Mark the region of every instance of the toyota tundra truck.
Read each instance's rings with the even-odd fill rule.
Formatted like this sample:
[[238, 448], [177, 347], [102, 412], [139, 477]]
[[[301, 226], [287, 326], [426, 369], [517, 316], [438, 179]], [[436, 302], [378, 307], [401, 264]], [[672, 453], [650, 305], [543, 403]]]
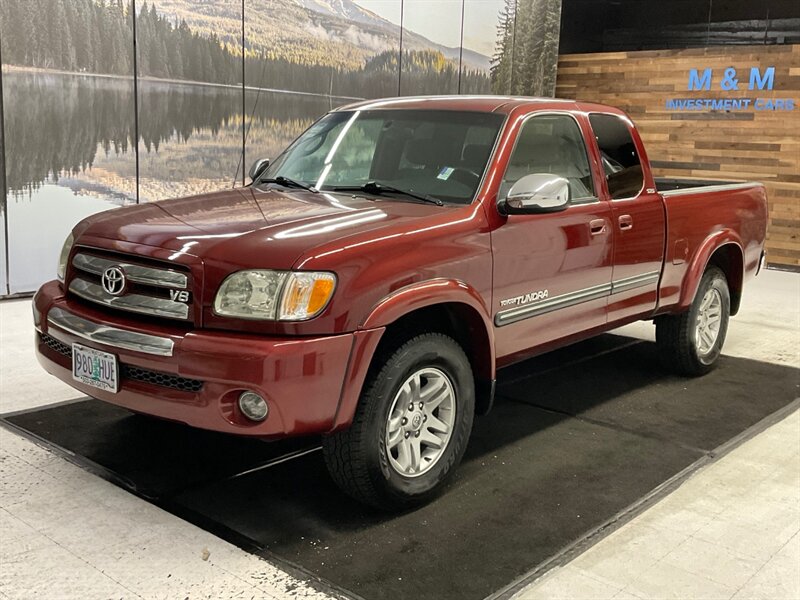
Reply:
[[603, 105], [563, 100], [489, 97], [425, 97], [366, 101], [333, 110], [316, 121], [273, 161], [259, 159], [250, 170], [251, 184], [236, 189], [109, 210], [85, 219], [72, 230], [59, 256], [58, 279], [43, 285], [33, 299], [37, 357], [46, 370], [84, 394], [141, 413], [205, 429], [268, 440], [301, 435], [320, 435], [329, 473], [344, 492], [365, 503], [390, 510], [429, 500], [455, 471], [468, 443], [474, 418], [491, 408], [499, 368], [638, 320], [653, 320], [662, 361], [679, 374], [696, 377], [712, 369], [720, 354], [730, 317], [739, 309], [744, 283], [763, 266], [767, 208], [764, 187], [757, 183], [654, 179], [639, 133], [623, 111]]

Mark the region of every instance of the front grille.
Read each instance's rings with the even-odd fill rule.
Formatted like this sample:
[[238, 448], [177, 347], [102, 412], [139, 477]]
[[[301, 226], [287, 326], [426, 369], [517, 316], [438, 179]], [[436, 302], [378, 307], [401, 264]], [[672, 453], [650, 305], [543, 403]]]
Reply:
[[[186, 392], [199, 392], [203, 386], [202, 381], [143, 368], [128, 364], [120, 363], [120, 374], [123, 379], [128, 379]], [[72, 347], [45, 333], [40, 333], [40, 340], [50, 349], [68, 358], [72, 358]]]
[[186, 378], [166, 373], [145, 369], [131, 365], [121, 365], [121, 377], [160, 386], [187, 392], [197, 392], [201, 390], [203, 386], [203, 381]]
[[[72, 262], [75, 272], [68, 286], [69, 291], [75, 295], [90, 302], [125, 311], [151, 316], [185, 321], [192, 319], [192, 310], [190, 278], [188, 274], [172, 268], [147, 265], [137, 262], [135, 258], [127, 257], [114, 258], [79, 251], [73, 258]], [[115, 279], [109, 287], [103, 283], [110, 270]], [[106, 287], [117, 288], [110, 291]]]

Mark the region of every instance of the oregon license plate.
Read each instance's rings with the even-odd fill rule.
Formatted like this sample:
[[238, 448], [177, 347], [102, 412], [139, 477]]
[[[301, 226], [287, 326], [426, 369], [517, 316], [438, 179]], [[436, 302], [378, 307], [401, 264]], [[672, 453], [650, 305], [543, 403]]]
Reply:
[[93, 387], [106, 391], [117, 392], [119, 384], [117, 357], [113, 354], [86, 347], [79, 344], [72, 344], [72, 371], [73, 379]]

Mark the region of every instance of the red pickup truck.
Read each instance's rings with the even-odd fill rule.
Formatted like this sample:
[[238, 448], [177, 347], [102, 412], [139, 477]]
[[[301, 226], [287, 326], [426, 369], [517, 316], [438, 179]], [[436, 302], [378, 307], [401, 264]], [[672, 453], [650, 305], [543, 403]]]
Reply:
[[664, 361], [682, 375], [700, 375], [711, 369], [720, 354], [730, 316], [738, 311], [744, 282], [763, 265], [767, 208], [764, 188], [758, 184], [654, 179], [640, 138], [631, 120], [619, 109], [581, 102], [507, 97], [424, 97], [360, 102], [325, 114], [273, 161], [259, 160], [251, 168], [252, 185], [239, 189], [112, 210], [85, 219], [75, 227], [61, 251], [57, 280], [44, 284], [34, 298], [37, 354], [45, 369], [81, 392], [135, 411], [212, 430], [267, 439], [321, 433], [326, 464], [339, 487], [359, 500], [380, 507], [401, 507], [429, 499], [454, 471], [466, 448], [475, 416], [491, 408], [498, 368], [637, 320], [653, 320]]

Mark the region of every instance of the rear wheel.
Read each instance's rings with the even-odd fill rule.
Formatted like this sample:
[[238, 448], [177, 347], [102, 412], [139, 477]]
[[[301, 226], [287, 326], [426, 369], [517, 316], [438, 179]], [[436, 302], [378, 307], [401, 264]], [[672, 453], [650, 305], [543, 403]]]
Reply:
[[688, 311], [678, 315], [667, 315], [656, 318], [656, 339], [661, 359], [665, 366], [682, 375], [695, 376], [702, 375], [713, 369], [720, 354], [725, 340], [730, 313], [730, 293], [725, 275], [719, 268], [712, 266], [707, 269], [702, 278], [694, 300]]
[[323, 450], [329, 472], [341, 489], [359, 501], [383, 509], [403, 508], [427, 501], [440, 490], [462, 458], [472, 427], [475, 398], [473, 378], [469, 361], [461, 348], [453, 339], [438, 333], [418, 335], [377, 358], [365, 385], [351, 428], [323, 438]]

